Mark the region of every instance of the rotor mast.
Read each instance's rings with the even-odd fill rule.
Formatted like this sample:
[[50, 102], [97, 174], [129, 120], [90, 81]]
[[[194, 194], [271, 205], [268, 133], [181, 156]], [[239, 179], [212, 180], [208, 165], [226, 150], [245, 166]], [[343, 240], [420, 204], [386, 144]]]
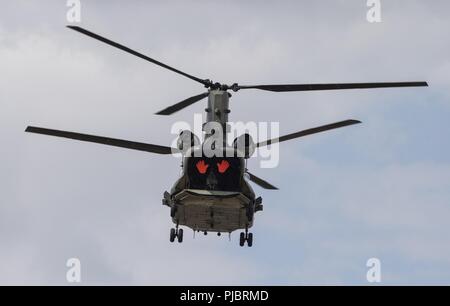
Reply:
[[203, 130], [205, 133], [205, 139], [213, 135], [210, 128], [205, 129], [205, 126], [210, 122], [215, 122], [219, 124], [222, 128], [223, 138], [226, 143], [226, 135], [229, 130], [228, 121], [228, 114], [230, 113], [229, 104], [229, 99], [231, 96], [231, 94], [224, 90], [220, 89], [210, 89], [208, 97], [207, 108], [205, 109], [206, 115], [206, 120], [203, 126]]

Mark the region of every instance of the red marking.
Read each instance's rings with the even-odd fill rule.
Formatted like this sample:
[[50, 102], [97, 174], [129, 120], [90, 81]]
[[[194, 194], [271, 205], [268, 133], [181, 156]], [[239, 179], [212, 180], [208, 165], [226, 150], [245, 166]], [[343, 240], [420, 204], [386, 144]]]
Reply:
[[230, 165], [229, 164], [226, 160], [222, 160], [219, 164], [218, 162], [217, 165], [219, 173], [224, 173], [228, 169]]
[[200, 160], [200, 161], [196, 163], [196, 167], [199, 173], [201, 174], [205, 174], [209, 165], [207, 164], [202, 160]]

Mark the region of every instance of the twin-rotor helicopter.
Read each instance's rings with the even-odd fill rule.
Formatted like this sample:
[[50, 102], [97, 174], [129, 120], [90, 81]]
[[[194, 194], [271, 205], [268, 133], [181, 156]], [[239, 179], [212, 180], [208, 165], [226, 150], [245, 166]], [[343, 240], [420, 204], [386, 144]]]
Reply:
[[[262, 199], [256, 195], [251, 186], [251, 182], [265, 189], [276, 190], [275, 186], [249, 172], [246, 166], [246, 160], [251, 157], [257, 148], [343, 127], [362, 123], [357, 120], [346, 120], [304, 130], [254, 144], [250, 134], [244, 134], [236, 138], [230, 146], [226, 141], [228, 116], [230, 112], [229, 106], [230, 92], [253, 89], [274, 92], [320, 91], [327, 90], [362, 89], [429, 86], [426, 82], [345, 83], [337, 84], [292, 84], [270, 85], [241, 85], [237, 83], [229, 85], [197, 77], [179, 70], [113, 41], [78, 26], [67, 26], [71, 29], [183, 76], [203, 85], [206, 91], [170, 106], [156, 113], [160, 115], [170, 115], [207, 97], [206, 118], [205, 124], [212, 123], [223, 131], [221, 139], [217, 139], [217, 132], [213, 129], [204, 130], [204, 143], [200, 143], [199, 138], [190, 131], [181, 131], [176, 148], [152, 144], [31, 126], [26, 127], [26, 132], [48, 135], [159, 154], [170, 154], [177, 152], [182, 154], [182, 175], [175, 183], [169, 192], [164, 192], [162, 203], [170, 209], [170, 216], [176, 227], [170, 229], [169, 241], [183, 242], [183, 230], [180, 225], [202, 233], [214, 232], [220, 235], [242, 229], [239, 238], [239, 246], [253, 246], [253, 234], [248, 230], [253, 226], [255, 213], [263, 210]], [[206, 154], [205, 147], [212, 148], [217, 154]]]

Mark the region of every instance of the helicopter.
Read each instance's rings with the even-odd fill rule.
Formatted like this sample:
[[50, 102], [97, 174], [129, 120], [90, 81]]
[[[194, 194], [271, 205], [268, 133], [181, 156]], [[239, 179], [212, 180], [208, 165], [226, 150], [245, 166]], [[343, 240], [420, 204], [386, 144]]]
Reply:
[[235, 138], [232, 145], [227, 145], [226, 136], [228, 129], [228, 123], [230, 92], [252, 89], [274, 92], [290, 92], [405, 87], [421, 87], [428, 86], [428, 82], [400, 82], [352, 83], [296, 84], [260, 85], [242, 85], [235, 83], [231, 85], [200, 78], [184, 72], [104, 37], [78, 26], [69, 25], [68, 28], [138, 57], [144, 60], [183, 76], [204, 86], [206, 91], [170, 106], [156, 113], [158, 115], [170, 115], [207, 97], [206, 120], [203, 126], [204, 140], [201, 144], [198, 137], [190, 131], [184, 129], [179, 135], [176, 148], [152, 144], [33, 126], [27, 126], [26, 132], [66, 138], [82, 141], [159, 154], [182, 154], [182, 175], [175, 183], [169, 192], [165, 191], [163, 195], [162, 204], [170, 208], [170, 216], [175, 226], [170, 228], [169, 242], [183, 242], [183, 230], [180, 226], [191, 228], [194, 232], [215, 232], [219, 236], [223, 233], [231, 233], [240, 229], [239, 245], [251, 247], [253, 243], [253, 234], [248, 230], [253, 226], [255, 213], [263, 211], [262, 198], [255, 194], [250, 182], [269, 190], [277, 190], [278, 188], [248, 171], [246, 162], [258, 148], [318, 133], [362, 123], [360, 121], [351, 119], [303, 130], [261, 142], [255, 143], [250, 135], [246, 133]]

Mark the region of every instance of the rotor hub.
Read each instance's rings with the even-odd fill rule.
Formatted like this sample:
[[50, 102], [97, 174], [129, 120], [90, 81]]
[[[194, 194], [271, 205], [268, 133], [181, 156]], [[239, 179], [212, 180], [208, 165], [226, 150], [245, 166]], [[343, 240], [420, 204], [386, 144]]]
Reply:
[[226, 84], [222, 84], [218, 82], [213, 82], [213, 81], [209, 79], [205, 79], [204, 82], [206, 88], [213, 90], [220, 90], [224, 91], [231, 90], [235, 92], [237, 92], [240, 88], [238, 84], [237, 83], [233, 83], [231, 86]]

